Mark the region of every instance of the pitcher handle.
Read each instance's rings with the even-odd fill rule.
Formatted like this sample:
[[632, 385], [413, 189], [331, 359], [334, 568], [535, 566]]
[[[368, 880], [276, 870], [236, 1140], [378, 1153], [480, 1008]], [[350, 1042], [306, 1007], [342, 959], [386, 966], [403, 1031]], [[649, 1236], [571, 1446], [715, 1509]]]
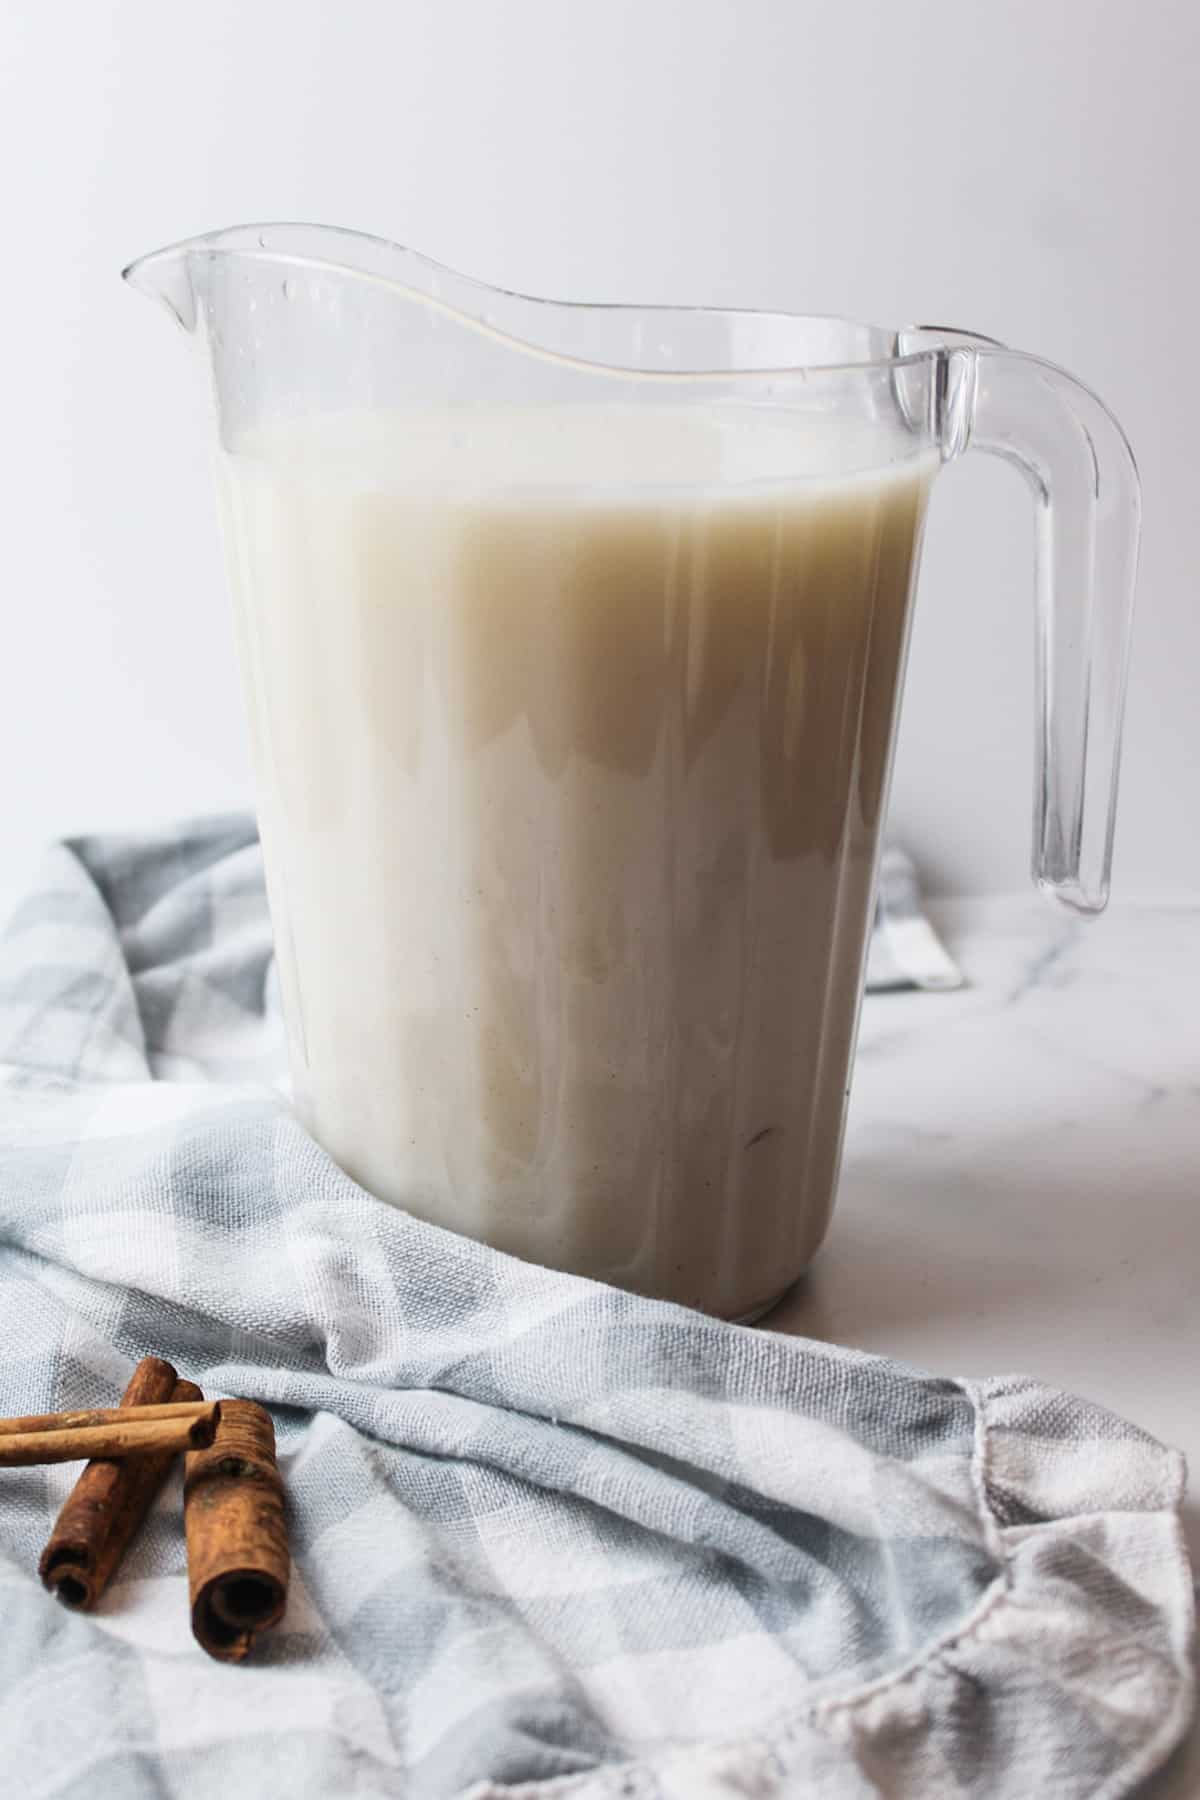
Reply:
[[946, 359], [936, 382], [937, 433], [947, 459], [973, 449], [1001, 457], [1021, 470], [1032, 490], [1036, 517], [1035, 739], [1032, 874], [1036, 885], [1079, 914], [1101, 913], [1108, 900], [1140, 522], [1140, 485], [1135, 461], [1124, 431], [1097, 396], [1063, 370], [974, 334], [921, 326], [903, 335], [905, 350], [938, 343]]

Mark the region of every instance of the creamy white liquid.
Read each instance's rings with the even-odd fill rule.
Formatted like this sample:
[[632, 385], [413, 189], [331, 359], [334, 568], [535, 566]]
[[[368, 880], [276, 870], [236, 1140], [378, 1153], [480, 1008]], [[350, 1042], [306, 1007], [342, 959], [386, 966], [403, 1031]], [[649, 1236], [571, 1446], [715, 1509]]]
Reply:
[[767, 413], [632, 407], [343, 417], [254, 434], [222, 457], [222, 493], [254, 741], [267, 869], [301, 1116], [338, 1162], [378, 1196], [523, 1256], [735, 1315], [765, 1303], [802, 1269], [825, 1231], [836, 1175], [872, 876], [906, 628], [912, 563], [931, 466], [894, 432]]

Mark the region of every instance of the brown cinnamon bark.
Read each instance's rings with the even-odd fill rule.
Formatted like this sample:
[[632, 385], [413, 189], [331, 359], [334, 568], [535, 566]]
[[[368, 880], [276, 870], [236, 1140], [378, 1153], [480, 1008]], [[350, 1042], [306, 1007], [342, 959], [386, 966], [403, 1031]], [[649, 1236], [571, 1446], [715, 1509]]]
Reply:
[[217, 1660], [241, 1661], [259, 1633], [277, 1624], [284, 1613], [290, 1567], [281, 1479], [275, 1457], [274, 1427], [268, 1413], [254, 1402], [225, 1401], [213, 1446], [187, 1455], [185, 1477], [185, 1519], [193, 1634], [204, 1649]]
[[[0, 1439], [50, 1432], [71, 1432], [114, 1425], [128, 1426], [131, 1422], [128, 1408], [119, 1407], [71, 1411], [0, 1418]], [[135, 1421], [138, 1425], [165, 1421], [203, 1421], [214, 1426], [219, 1418], [220, 1402], [172, 1402], [138, 1407]]]
[[109, 1460], [175, 1454], [182, 1450], [207, 1446], [215, 1435], [217, 1409], [206, 1416], [147, 1422], [136, 1420], [63, 1430], [42, 1430], [21, 1435], [0, 1436], [0, 1469], [95, 1459]]
[[[63, 1507], [38, 1565], [43, 1585], [72, 1610], [90, 1610], [99, 1600], [140, 1522], [147, 1515], [176, 1457], [174, 1451], [128, 1458], [122, 1462], [99, 1460], [89, 1463]], [[194, 1383], [178, 1379], [175, 1369], [165, 1360], [150, 1356], [138, 1365], [122, 1397], [121, 1409], [179, 1401], [195, 1402], [204, 1398]]]

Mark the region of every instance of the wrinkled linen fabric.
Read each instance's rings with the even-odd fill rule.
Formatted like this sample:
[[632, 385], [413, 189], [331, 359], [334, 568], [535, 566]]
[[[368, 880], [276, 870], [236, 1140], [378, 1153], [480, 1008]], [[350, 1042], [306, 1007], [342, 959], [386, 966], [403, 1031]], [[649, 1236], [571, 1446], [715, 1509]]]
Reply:
[[237, 816], [143, 837], [86, 839], [56, 848], [0, 943], [0, 1412], [111, 1404], [141, 1354], [164, 1354], [207, 1391], [262, 1400], [276, 1418], [295, 1564], [286, 1620], [240, 1668], [211, 1663], [190, 1638], [179, 1474], [172, 1479], [95, 1615], [66, 1613], [37, 1584], [36, 1559], [77, 1470], [57, 1466], [0, 1473], [0, 1745], [25, 1797], [224, 1800], [233, 1795], [699, 1800], [887, 1796], [1108, 1797], [1127, 1793], [1169, 1753], [1190, 1716], [1191, 1587], [1178, 1519], [1180, 1456], [1104, 1410], [1020, 1377], [968, 1382], [922, 1374], [873, 1356], [729, 1324], [511, 1259], [376, 1201], [343, 1175], [296, 1123], [278, 1086], [282, 1054], [259, 852], [251, 820]]

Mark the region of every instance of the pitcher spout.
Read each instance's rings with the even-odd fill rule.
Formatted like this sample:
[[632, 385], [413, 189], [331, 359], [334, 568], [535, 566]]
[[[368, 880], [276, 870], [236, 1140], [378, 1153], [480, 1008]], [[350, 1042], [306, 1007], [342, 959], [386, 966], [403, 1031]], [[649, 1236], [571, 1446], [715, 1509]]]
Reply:
[[476, 325], [493, 326], [493, 302], [522, 300], [455, 272], [399, 244], [346, 229], [308, 224], [281, 223], [239, 225], [183, 240], [133, 260], [121, 273], [132, 288], [163, 304], [185, 331], [195, 330], [211, 291], [223, 281], [225, 294], [246, 294], [272, 285], [285, 298], [302, 298], [316, 287], [326, 294], [338, 283], [366, 283], [389, 291], [391, 299], [431, 303]]
[[122, 270], [122, 278], [136, 291], [165, 306], [176, 323], [189, 333], [195, 330], [198, 319], [195, 288], [192, 277], [191, 252], [193, 246], [204, 240], [189, 240], [137, 258]]

